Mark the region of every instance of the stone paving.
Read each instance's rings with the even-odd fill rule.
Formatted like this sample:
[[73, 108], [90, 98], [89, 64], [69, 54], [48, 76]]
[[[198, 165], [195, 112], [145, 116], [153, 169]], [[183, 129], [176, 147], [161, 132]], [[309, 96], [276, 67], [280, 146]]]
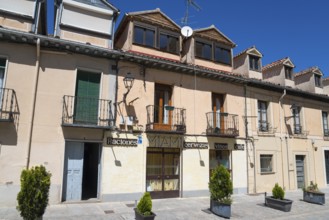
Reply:
[[[302, 201], [302, 190], [286, 192], [286, 198], [293, 200], [293, 203], [291, 212], [284, 212], [264, 206], [264, 194], [252, 195], [233, 195], [232, 214], [231, 219], [320, 219], [329, 219], [329, 187], [321, 190], [326, 193], [327, 205], [318, 205], [309, 203]], [[43, 220], [59, 220], [63, 219], [74, 220], [88, 220], [92, 219], [99, 220], [105, 219], [116, 220], [131, 220], [135, 219], [133, 209], [135, 201], [127, 202], [80, 203], [70, 204], [66, 203], [48, 206], [45, 214]], [[197, 198], [181, 198], [169, 199], [153, 200], [153, 210], [156, 214], [156, 220], [201, 220], [224, 219], [209, 212], [209, 198], [205, 197], [199, 197]], [[0, 207], [0, 220], [11, 220], [22, 219], [14, 207]]]

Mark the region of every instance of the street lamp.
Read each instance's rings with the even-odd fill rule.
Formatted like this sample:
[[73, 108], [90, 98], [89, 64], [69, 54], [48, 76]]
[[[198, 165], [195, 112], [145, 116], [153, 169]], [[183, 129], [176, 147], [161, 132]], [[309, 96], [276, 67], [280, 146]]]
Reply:
[[134, 77], [132, 77], [130, 72], [128, 72], [124, 78], [123, 80], [125, 88], [128, 90], [126, 91], [128, 92], [124, 93], [123, 97], [123, 101], [126, 105], [126, 98], [128, 94], [133, 86], [134, 82]]

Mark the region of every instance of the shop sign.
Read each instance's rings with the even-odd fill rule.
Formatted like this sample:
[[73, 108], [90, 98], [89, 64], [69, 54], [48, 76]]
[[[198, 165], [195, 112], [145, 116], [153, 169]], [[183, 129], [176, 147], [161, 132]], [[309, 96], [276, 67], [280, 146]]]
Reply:
[[108, 137], [107, 140], [107, 145], [111, 145], [128, 146], [137, 146], [138, 140], [136, 139], [132, 139], [116, 138]]
[[228, 150], [228, 144], [226, 143], [215, 143], [214, 146], [215, 149], [220, 150]]
[[206, 142], [184, 142], [183, 145], [184, 148], [191, 149], [195, 148], [202, 149], [207, 149], [208, 147], [208, 143]]
[[183, 138], [180, 136], [161, 135], [148, 135], [149, 146], [147, 147], [152, 147], [171, 148], [181, 148], [183, 142]]
[[237, 150], [242, 150], [243, 152], [244, 148], [244, 144], [234, 144], [234, 149]]

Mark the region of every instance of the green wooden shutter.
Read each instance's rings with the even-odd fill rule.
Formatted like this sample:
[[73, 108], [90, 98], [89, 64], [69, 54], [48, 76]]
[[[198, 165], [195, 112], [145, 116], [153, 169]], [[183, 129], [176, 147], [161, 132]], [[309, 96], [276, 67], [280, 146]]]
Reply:
[[100, 86], [100, 80], [101, 74], [87, 72], [85, 71], [78, 71], [77, 78], [76, 86], [75, 111], [75, 123], [84, 124], [88, 124], [97, 125], [98, 117], [99, 94]]

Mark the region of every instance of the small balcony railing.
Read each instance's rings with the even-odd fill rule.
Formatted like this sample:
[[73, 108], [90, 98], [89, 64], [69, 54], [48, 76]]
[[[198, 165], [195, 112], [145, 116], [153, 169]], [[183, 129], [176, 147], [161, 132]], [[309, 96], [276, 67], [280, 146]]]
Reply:
[[0, 88], [0, 121], [11, 122], [15, 122], [13, 121], [18, 120], [19, 113], [19, 108], [15, 91], [16, 90], [4, 88]]
[[98, 99], [94, 98], [71, 96], [64, 96], [63, 99], [62, 122], [62, 126], [84, 127], [105, 128], [109, 128], [114, 125], [114, 121], [112, 109], [112, 104], [110, 100]]
[[239, 128], [238, 119], [238, 115], [230, 114], [226, 113], [211, 112], [207, 113], [206, 112], [207, 122], [207, 132], [206, 130], [207, 135], [216, 136], [220, 136], [235, 137], [239, 135], [239, 133], [238, 126]]
[[273, 128], [271, 124], [267, 121], [258, 121], [258, 132], [263, 133], [267, 133], [271, 134], [276, 132], [276, 128]]
[[186, 127], [185, 123], [186, 117], [186, 109], [180, 108], [176, 108], [172, 106], [161, 106], [149, 105], [146, 107], [147, 113], [147, 118], [146, 131], [149, 132], [159, 132], [178, 133], [182, 133], [182, 134], [186, 132]]
[[329, 129], [328, 128], [324, 128], [323, 130], [324, 134], [325, 137], [329, 137]]

